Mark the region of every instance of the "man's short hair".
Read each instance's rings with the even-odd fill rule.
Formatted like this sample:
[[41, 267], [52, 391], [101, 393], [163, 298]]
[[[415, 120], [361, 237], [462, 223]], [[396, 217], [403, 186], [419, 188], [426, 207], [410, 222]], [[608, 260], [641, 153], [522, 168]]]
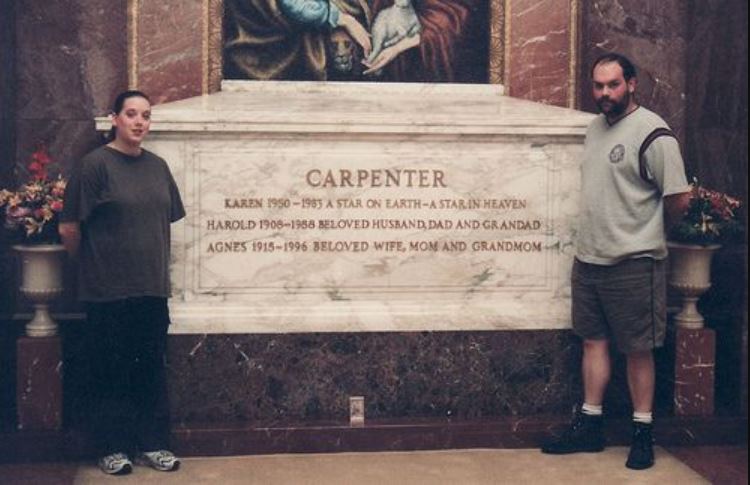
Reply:
[[599, 65], [613, 62], [617, 62], [622, 68], [624, 79], [627, 81], [637, 76], [636, 68], [632, 62], [628, 58], [621, 54], [612, 52], [604, 54], [598, 57], [594, 62], [591, 69], [591, 77], [593, 78], [594, 69]]

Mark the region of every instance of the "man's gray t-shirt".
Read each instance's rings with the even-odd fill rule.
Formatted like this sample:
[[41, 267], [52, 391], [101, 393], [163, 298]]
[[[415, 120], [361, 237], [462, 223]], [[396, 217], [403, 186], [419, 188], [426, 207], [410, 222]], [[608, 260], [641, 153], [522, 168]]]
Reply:
[[79, 298], [84, 301], [103, 302], [143, 296], [168, 297], [170, 293], [169, 274], [170, 223], [185, 217], [185, 211], [175, 182], [165, 161], [146, 149], [138, 156], [130, 156], [104, 145], [86, 155], [73, 172], [66, 189], [62, 222], [80, 222], [82, 234], [79, 267]]
[[683, 161], [677, 140], [672, 136], [653, 136], [659, 133], [670, 133], [665, 122], [658, 115], [642, 107], [640, 107], [611, 126], [603, 114], [590, 123], [586, 135], [582, 168], [581, 209], [577, 237], [577, 258], [583, 262], [602, 265], [612, 265], [625, 259], [641, 257], [663, 259], [667, 254], [664, 230], [663, 197], [690, 190], [686, 179]]

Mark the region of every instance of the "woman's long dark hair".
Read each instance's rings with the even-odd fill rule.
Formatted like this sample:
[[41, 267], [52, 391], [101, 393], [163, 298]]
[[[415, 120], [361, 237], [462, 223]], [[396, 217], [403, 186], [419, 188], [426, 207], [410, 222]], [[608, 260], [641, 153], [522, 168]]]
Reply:
[[[111, 113], [113, 115], [118, 115], [122, 110], [127, 99], [134, 97], [140, 97], [145, 99], [151, 104], [151, 100], [147, 95], [141, 91], [135, 90], [128, 90], [120, 93], [115, 99]], [[116, 127], [112, 126], [105, 138], [105, 143], [108, 143], [112, 141], [116, 138]]]

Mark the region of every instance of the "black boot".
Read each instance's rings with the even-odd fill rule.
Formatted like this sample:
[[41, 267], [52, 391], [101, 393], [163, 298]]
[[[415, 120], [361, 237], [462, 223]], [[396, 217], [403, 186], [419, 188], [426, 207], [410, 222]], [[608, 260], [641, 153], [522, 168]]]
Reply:
[[636, 470], [642, 470], [652, 467], [654, 463], [653, 441], [652, 432], [652, 424], [633, 422], [633, 436], [630, 450], [625, 467]]
[[572, 422], [567, 430], [557, 439], [548, 442], [542, 445], [541, 452], [549, 454], [565, 454], [581, 452], [599, 452], [604, 449], [603, 424], [603, 416], [597, 416], [587, 415], [577, 408]]

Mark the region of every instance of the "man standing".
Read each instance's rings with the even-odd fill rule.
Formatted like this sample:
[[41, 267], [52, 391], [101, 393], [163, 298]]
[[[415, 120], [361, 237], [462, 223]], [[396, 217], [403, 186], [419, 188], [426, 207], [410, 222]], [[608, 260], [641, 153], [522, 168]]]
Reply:
[[556, 454], [603, 451], [604, 447], [602, 427], [602, 402], [611, 371], [609, 348], [610, 341], [626, 356], [628, 385], [633, 406], [633, 438], [626, 466], [632, 469], [645, 469], [653, 466], [652, 415], [655, 381], [653, 349], [663, 345], [666, 323], [665, 220], [675, 220], [686, 210], [690, 194], [678, 142], [664, 121], [656, 114], [638, 105], [635, 96], [637, 82], [635, 66], [626, 57], [612, 52], [597, 59], [592, 67], [593, 95], [601, 114], [587, 127], [582, 168], [581, 212], [577, 238], [577, 250], [572, 273], [572, 319], [574, 332], [583, 339], [582, 373], [585, 401], [576, 412], [572, 424], [559, 439], [546, 443], [542, 448], [543, 453]]

